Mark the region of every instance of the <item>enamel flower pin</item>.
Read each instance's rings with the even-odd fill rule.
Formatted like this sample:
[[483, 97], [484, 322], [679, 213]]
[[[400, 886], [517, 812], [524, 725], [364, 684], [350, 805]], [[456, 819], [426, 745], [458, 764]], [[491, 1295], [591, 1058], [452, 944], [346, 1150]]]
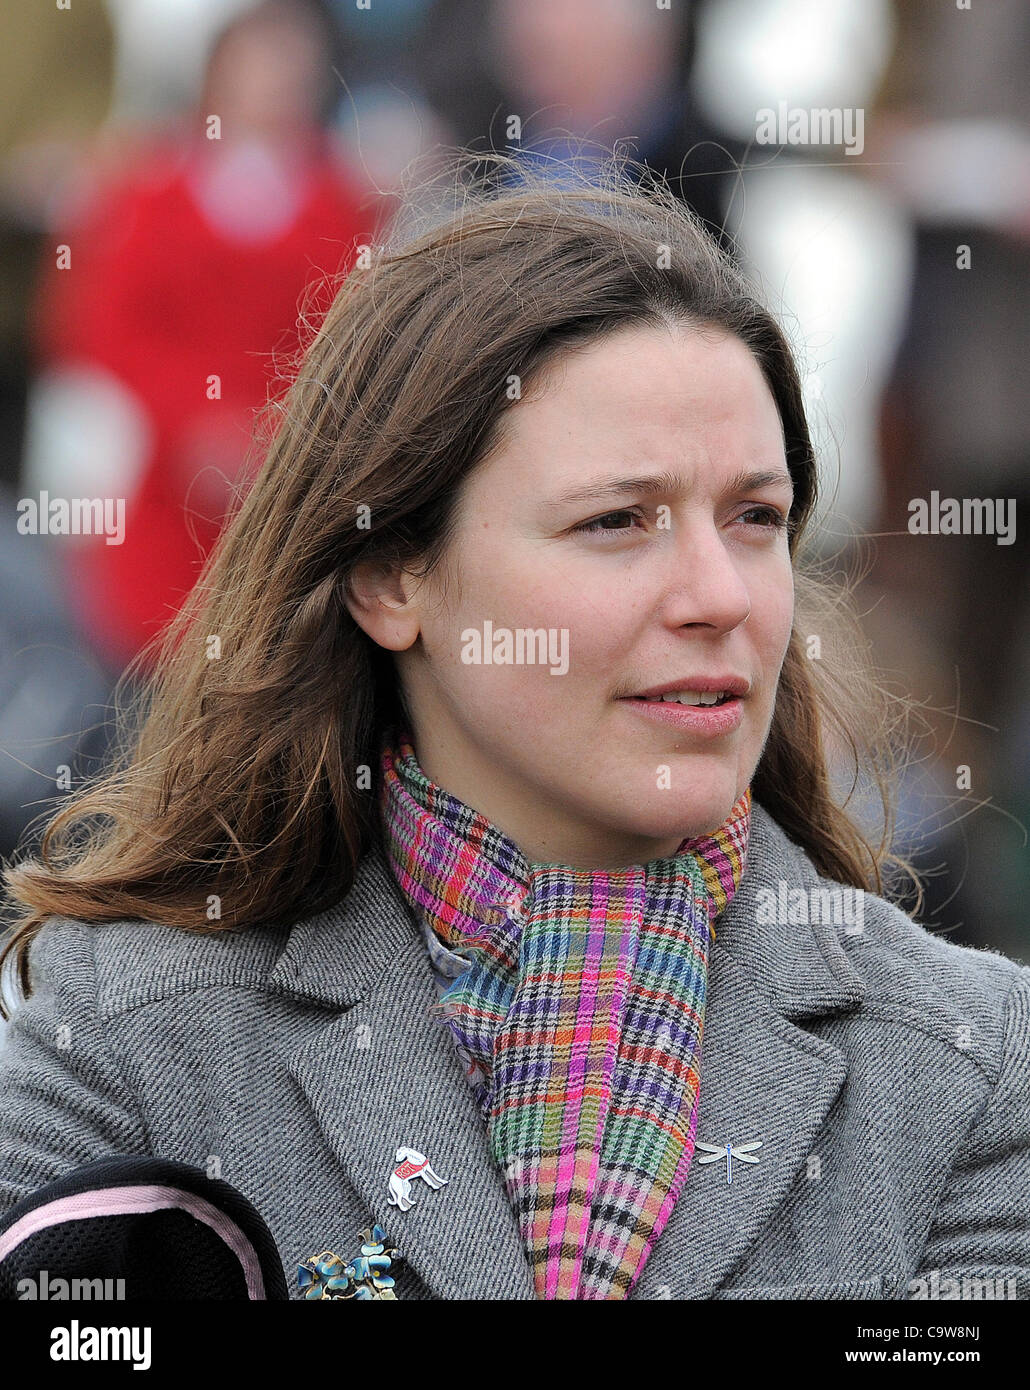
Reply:
[[396, 1301], [395, 1281], [390, 1272], [392, 1262], [401, 1260], [403, 1256], [399, 1249], [386, 1245], [384, 1229], [377, 1224], [360, 1232], [362, 1242], [360, 1254], [347, 1262], [330, 1250], [325, 1250], [300, 1264], [297, 1276], [298, 1288], [305, 1299], [387, 1299]]

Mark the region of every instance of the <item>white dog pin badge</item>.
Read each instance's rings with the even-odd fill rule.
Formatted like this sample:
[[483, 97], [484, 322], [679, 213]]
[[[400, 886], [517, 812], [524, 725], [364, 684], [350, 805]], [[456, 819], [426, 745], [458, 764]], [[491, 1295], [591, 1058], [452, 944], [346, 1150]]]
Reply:
[[392, 1205], [399, 1207], [401, 1211], [408, 1211], [413, 1205], [411, 1194], [412, 1184], [415, 1178], [422, 1178], [432, 1189], [437, 1190], [447, 1183], [448, 1179], [442, 1177], [435, 1173], [424, 1154], [410, 1147], [400, 1146], [396, 1151], [397, 1166], [390, 1175], [388, 1201]]

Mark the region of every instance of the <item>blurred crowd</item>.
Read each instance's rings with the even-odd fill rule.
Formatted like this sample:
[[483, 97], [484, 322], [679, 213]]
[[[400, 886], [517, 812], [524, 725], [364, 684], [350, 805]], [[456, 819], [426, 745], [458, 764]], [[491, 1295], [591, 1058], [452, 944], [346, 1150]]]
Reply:
[[[1019, 0], [957, 5], [936, 0], [249, 0], [14, 0], [0, 26], [0, 463], [4, 524], [0, 529], [0, 853], [10, 856], [35, 817], [102, 759], [109, 735], [108, 702], [117, 676], [182, 602], [234, 496], [260, 464], [254, 421], [299, 350], [310, 297], [351, 265], [413, 162], [458, 145], [517, 152], [559, 176], [564, 160], [600, 161], [616, 147], [658, 171], [755, 278], [797, 347], [824, 474], [818, 545], [830, 567], [859, 574], [856, 595], [876, 666], [921, 706], [920, 736], [904, 780], [896, 846], [927, 875], [922, 920], [958, 940], [1030, 959], [1023, 906], [1030, 884], [1025, 827], [1030, 821], [1030, 610], [1023, 539], [1030, 441], [1023, 338], [1030, 308], [1030, 126], [1025, 105], [1030, 9]], [[911, 535], [909, 501], [939, 497], [1017, 499], [1016, 542], [985, 535]], [[757, 140], [756, 112], [788, 108], [863, 111], [863, 139], [851, 146]], [[49, 498], [125, 498], [125, 534], [61, 535]]]

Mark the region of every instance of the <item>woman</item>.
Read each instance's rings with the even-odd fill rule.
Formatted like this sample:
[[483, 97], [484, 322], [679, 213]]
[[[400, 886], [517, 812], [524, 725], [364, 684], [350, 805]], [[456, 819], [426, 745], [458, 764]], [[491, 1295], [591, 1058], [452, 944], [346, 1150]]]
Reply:
[[1025, 1282], [1030, 1274], [1030, 1116], [1026, 1104], [1030, 969], [932, 936], [881, 896], [891, 861], [833, 797], [847, 747], [887, 792], [882, 697], [832, 635], [833, 603], [799, 565], [817, 481], [796, 369], [779, 328], [700, 227], [662, 187], [551, 188], [534, 176], [515, 192], [472, 194], [453, 218], [369, 256], [345, 281], [288, 395], [263, 469], [166, 642], [141, 735], [124, 768], [57, 816], [42, 860], [9, 871], [23, 990], [2, 1064], [0, 1211], [75, 1165], [133, 1153], [189, 1163], [231, 1183], [260, 1211], [307, 1296], [329, 1294], [327, 1249], [347, 1260], [373, 1224], [405, 1258], [391, 1268], [397, 1298], [910, 1298], [962, 1277]]

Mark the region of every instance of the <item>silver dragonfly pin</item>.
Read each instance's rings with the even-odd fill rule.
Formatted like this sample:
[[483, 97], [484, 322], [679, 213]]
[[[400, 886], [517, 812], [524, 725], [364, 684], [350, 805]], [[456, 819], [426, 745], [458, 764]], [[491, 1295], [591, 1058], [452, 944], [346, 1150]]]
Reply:
[[696, 1142], [695, 1149], [704, 1151], [706, 1156], [697, 1158], [700, 1165], [709, 1164], [724, 1158], [727, 1162], [727, 1182], [732, 1183], [732, 1163], [735, 1158], [740, 1162], [754, 1164], [760, 1160], [753, 1152], [763, 1146], [763, 1141], [754, 1141], [740, 1145], [733, 1145], [729, 1143], [719, 1146]]

